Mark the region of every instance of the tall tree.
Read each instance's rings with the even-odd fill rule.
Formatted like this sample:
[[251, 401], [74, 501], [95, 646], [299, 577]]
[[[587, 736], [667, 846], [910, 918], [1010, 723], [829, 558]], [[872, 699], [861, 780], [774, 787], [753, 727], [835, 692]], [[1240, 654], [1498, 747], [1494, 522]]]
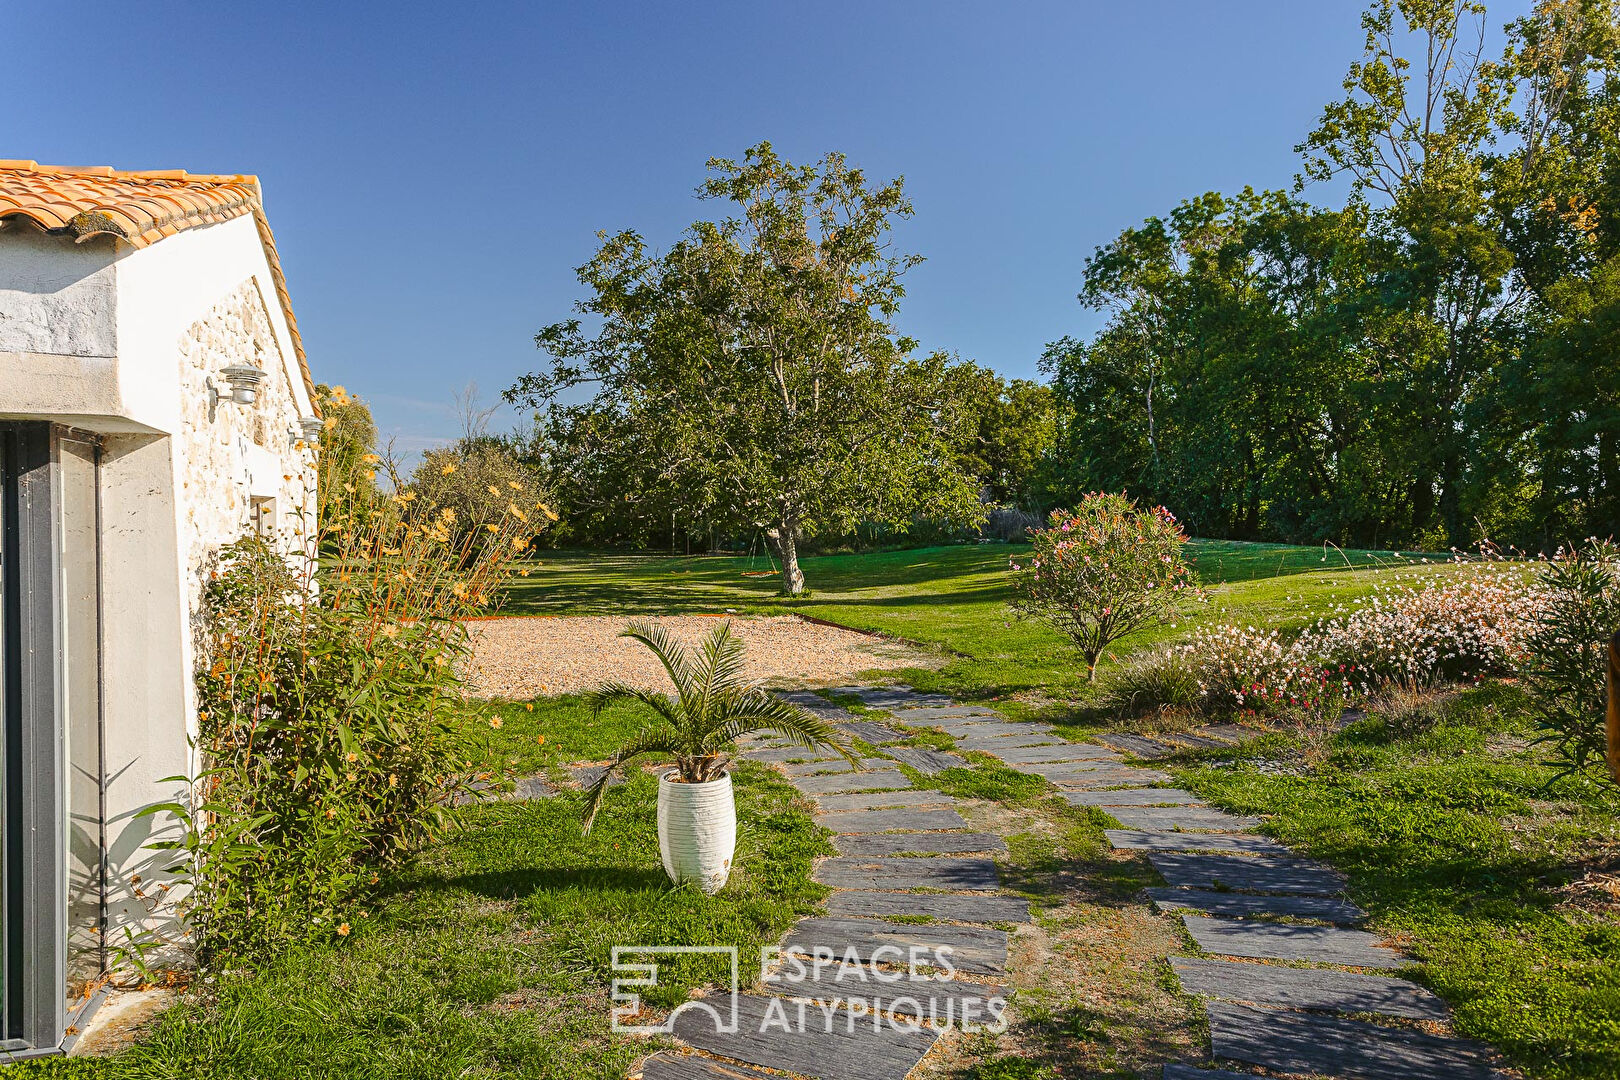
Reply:
[[[891, 252], [892, 225], [913, 212], [899, 180], [876, 186], [837, 153], [811, 165], [793, 165], [762, 142], [737, 161], [713, 158], [699, 197], [730, 205], [730, 216], [695, 223], [667, 253], [656, 255], [634, 231], [609, 236], [577, 277], [591, 294], [575, 306], [596, 328], [589, 333], [577, 317], [541, 329], [536, 342], [550, 357], [549, 369], [525, 376], [506, 392], [507, 401], [548, 410], [566, 424], [590, 417], [604, 430], [635, 433], [631, 446], [649, 476], [688, 513], [760, 528], [782, 561], [784, 593], [803, 592], [798, 542], [823, 530], [848, 530], [861, 520], [903, 528], [916, 516], [980, 520], [978, 488], [957, 457], [973, 416], [952, 394], [951, 363], [941, 354], [917, 357], [917, 342], [899, 334], [893, 323], [904, 294], [900, 278], [920, 259]], [[584, 403], [563, 404], [557, 395], [585, 383], [598, 388]]]

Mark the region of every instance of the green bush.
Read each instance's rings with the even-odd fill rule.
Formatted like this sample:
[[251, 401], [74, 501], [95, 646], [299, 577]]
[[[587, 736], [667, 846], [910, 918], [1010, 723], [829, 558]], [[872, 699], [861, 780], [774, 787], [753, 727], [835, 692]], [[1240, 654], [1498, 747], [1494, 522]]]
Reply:
[[1161, 506], [1143, 510], [1123, 494], [1095, 493], [1084, 496], [1076, 512], [1053, 511], [1048, 528], [1032, 533], [1032, 552], [1013, 563], [1015, 597], [1012, 607], [1022, 615], [1039, 618], [1070, 638], [1081, 652], [1092, 677], [1100, 654], [1112, 642], [1171, 617], [1179, 608], [1190, 587], [1191, 573], [1182, 555], [1187, 538], [1171, 513]]
[[1596, 542], [1548, 562], [1539, 579], [1544, 598], [1541, 618], [1528, 638], [1521, 673], [1529, 687], [1542, 734], [1538, 741], [1550, 747], [1560, 776], [1591, 770], [1611, 779], [1604, 765], [1606, 743], [1605, 722], [1607, 641], [1620, 627], [1620, 550], [1608, 542]]
[[535, 533], [558, 518], [547, 502], [539, 469], [521, 460], [505, 442], [485, 435], [465, 438], [454, 446], [426, 451], [406, 487], [407, 496], [434, 507], [443, 517], [455, 541], [476, 540], [476, 547], [504, 517], [514, 516], [533, 523]]
[[512, 554], [528, 544], [527, 526], [508, 514], [475, 553], [453, 540], [434, 509], [402, 502], [392, 513], [319, 535], [322, 563], [273, 550], [262, 538], [246, 538], [226, 548], [205, 592], [205, 628], [199, 656], [199, 738], [203, 770], [194, 780], [191, 805], [167, 805], [185, 824], [184, 838], [169, 845], [183, 854], [176, 871], [192, 888], [181, 906], [201, 956], [257, 953], [295, 941], [347, 936], [380, 872], [400, 862], [443, 829], [443, 812], [464, 770], [449, 720], [464, 707], [458, 673], [467, 654], [467, 633], [458, 618], [487, 608], [508, 573]]
[[1203, 691], [1197, 668], [1190, 653], [1174, 648], [1157, 648], [1117, 669], [1108, 678], [1099, 699], [1102, 706], [1121, 718], [1145, 716], [1171, 709], [1195, 709], [1202, 703]]

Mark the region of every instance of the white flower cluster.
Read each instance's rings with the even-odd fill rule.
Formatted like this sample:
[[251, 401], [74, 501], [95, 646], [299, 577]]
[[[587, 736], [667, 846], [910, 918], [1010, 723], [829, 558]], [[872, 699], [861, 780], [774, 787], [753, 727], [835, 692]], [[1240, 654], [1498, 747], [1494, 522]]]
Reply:
[[1510, 670], [1522, 656], [1526, 639], [1546, 606], [1546, 594], [1519, 569], [1479, 566], [1460, 578], [1391, 587], [1315, 623], [1288, 642], [1278, 632], [1228, 624], [1196, 632], [1183, 649], [1197, 667], [1204, 696], [1214, 705], [1257, 710], [1291, 705], [1313, 706], [1330, 694], [1359, 698], [1389, 684], [1415, 686], [1444, 681], [1467, 681]]

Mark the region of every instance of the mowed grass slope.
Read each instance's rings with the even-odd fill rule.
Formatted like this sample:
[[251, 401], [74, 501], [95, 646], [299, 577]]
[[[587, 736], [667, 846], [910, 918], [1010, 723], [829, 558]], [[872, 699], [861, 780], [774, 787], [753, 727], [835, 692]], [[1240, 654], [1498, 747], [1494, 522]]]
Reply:
[[[1039, 622], [1018, 619], [1010, 610], [1009, 559], [1029, 549], [1019, 545], [953, 546], [807, 558], [803, 563], [811, 596], [793, 599], [776, 596], [779, 581], [766, 558], [633, 556], [570, 552], [550, 553], [516, 583], [501, 613], [550, 615], [741, 614], [802, 613], [853, 628], [893, 635], [928, 646], [937, 653], [936, 667], [897, 673], [918, 688], [943, 689], [974, 700], [1034, 693], [1048, 699], [1084, 693], [1085, 672], [1065, 638]], [[1443, 557], [1195, 539], [1188, 550], [1208, 594], [1207, 602], [1190, 604], [1183, 620], [1121, 642], [1102, 666], [1154, 642], [1183, 634], [1198, 623], [1234, 620], [1287, 628], [1298, 627], [1395, 581], [1451, 571]]]

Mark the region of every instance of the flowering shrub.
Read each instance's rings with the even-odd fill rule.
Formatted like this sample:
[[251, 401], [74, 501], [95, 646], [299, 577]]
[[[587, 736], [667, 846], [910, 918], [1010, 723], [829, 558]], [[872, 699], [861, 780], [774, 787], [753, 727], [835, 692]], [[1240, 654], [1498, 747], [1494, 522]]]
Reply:
[[1013, 561], [1015, 599], [1012, 606], [1021, 614], [1042, 619], [1069, 637], [1081, 652], [1093, 677], [1099, 655], [1110, 643], [1175, 614], [1192, 587], [1182, 550], [1187, 538], [1171, 513], [1162, 507], [1141, 510], [1123, 494], [1095, 493], [1085, 496], [1075, 512], [1053, 511], [1048, 528], [1032, 532], [1033, 549], [1026, 562]]
[[177, 872], [193, 887], [182, 908], [202, 955], [253, 953], [289, 942], [349, 933], [367, 889], [389, 868], [440, 831], [443, 809], [464, 770], [449, 721], [463, 705], [458, 675], [469, 646], [461, 618], [493, 603], [517, 552], [527, 547], [532, 529], [516, 512], [485, 524], [481, 544], [454, 538], [452, 513], [398, 497], [387, 515], [344, 508], [314, 540], [325, 559], [286, 558], [261, 539], [247, 538], [225, 549], [205, 594], [206, 625], [200, 651], [198, 735], [203, 766], [190, 805], [169, 805], [186, 825]]
[[1545, 591], [1525, 579], [1517, 570], [1479, 567], [1463, 579], [1394, 586], [1311, 626], [1289, 641], [1277, 632], [1229, 624], [1198, 631], [1183, 647], [1197, 666], [1205, 700], [1215, 707], [1263, 710], [1291, 706], [1314, 707], [1331, 695], [1357, 699], [1389, 686], [1413, 688], [1445, 681], [1464, 681], [1511, 672], [1524, 655], [1526, 643], [1545, 605]]

